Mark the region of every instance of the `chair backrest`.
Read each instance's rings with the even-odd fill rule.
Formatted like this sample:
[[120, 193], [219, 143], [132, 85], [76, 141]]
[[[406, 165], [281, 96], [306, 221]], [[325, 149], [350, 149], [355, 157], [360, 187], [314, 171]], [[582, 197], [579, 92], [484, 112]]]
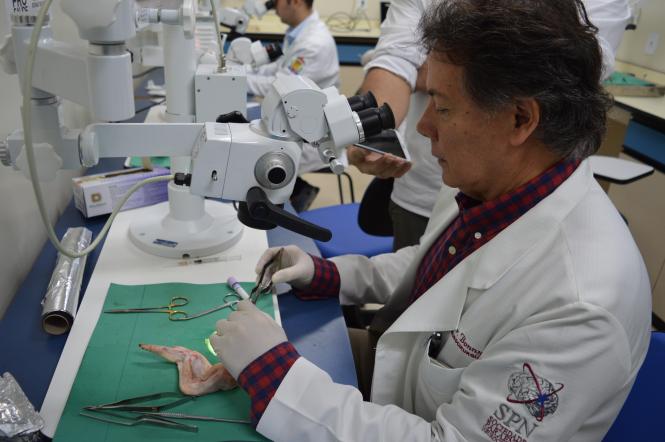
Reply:
[[331, 230], [333, 237], [329, 242], [314, 241], [321, 252], [322, 257], [327, 258], [348, 254], [357, 254], [370, 257], [383, 253], [387, 253], [392, 251], [393, 238], [368, 235], [359, 228], [357, 221], [358, 217], [359, 203], [353, 203], [319, 208], [302, 212], [298, 215], [306, 220]]
[[393, 228], [389, 210], [390, 198], [392, 193], [394, 178], [383, 179], [379, 178], [374, 178], [367, 187], [364, 193], [360, 204], [358, 216], [358, 223], [362, 231], [370, 235], [381, 236], [393, 236]]
[[665, 439], [662, 427], [662, 422], [665, 417], [665, 406], [662, 398], [665, 394], [665, 332], [652, 332], [650, 346], [645, 360], [639, 372], [634, 385], [621, 411], [604, 439], [604, 442], [625, 441], [648, 441]]

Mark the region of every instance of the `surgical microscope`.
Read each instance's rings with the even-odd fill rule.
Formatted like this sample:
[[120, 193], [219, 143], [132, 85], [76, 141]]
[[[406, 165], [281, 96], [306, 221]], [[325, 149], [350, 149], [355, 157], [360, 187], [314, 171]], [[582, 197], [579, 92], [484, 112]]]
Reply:
[[[134, 115], [131, 57], [125, 46], [126, 40], [134, 36], [138, 11], [133, 0], [62, 0], [61, 7], [76, 23], [81, 37], [90, 44], [83, 49], [54, 40], [48, 23], [48, 9], [52, 0], [44, 0], [39, 10], [12, 11], [11, 53], [4, 56], [4, 66], [17, 71], [23, 91], [23, 130], [15, 130], [0, 147], [0, 160], [4, 164], [29, 173], [49, 238], [60, 251], [70, 256], [81, 256], [90, 250], [77, 253], [62, 249], [45, 213], [39, 181], [52, 179], [58, 169], [95, 166], [101, 158], [113, 157], [166, 155], [188, 159], [188, 167], [173, 174], [169, 189], [173, 187], [178, 195], [195, 195], [201, 199], [218, 198], [239, 203], [238, 217], [242, 223], [253, 228], [270, 229], [279, 226], [322, 241], [330, 240], [331, 231], [305, 221], [282, 209], [292, 191], [304, 142], [316, 148], [334, 173], [341, 173], [345, 168], [337, 158], [345, 147], [394, 126], [394, 118], [388, 105], [377, 107], [371, 96], [344, 97], [334, 88], [321, 89], [308, 79], [298, 76], [278, 78], [261, 104], [261, 119], [243, 123], [238, 113], [230, 113], [216, 122], [122, 123]], [[61, 124], [58, 112], [60, 96], [88, 107], [97, 121], [115, 122], [91, 124], [82, 130], [68, 129]], [[202, 206], [180, 207], [181, 214], [201, 210]]]
[[[245, 65], [256, 68], [276, 60], [283, 54], [281, 45], [277, 43], [264, 44], [260, 41], [252, 41], [248, 38], [239, 36], [247, 31], [250, 18], [254, 17], [261, 19], [269, 9], [274, 8], [274, 1], [246, 0], [242, 8], [216, 7], [218, 0], [201, 0], [197, 2], [186, 0], [177, 9], [172, 7], [143, 7], [138, 22], [137, 36], [128, 43], [134, 54], [135, 64], [152, 67], [165, 65], [164, 52], [169, 43], [162, 25], [184, 24], [186, 32], [193, 32], [199, 64], [216, 64], [223, 55], [218, 48], [226, 43], [227, 33], [222, 33], [221, 43], [217, 41], [220, 31], [218, 24], [230, 30], [231, 40], [226, 53], [226, 60], [235, 65]], [[195, 18], [196, 23], [189, 22], [190, 18]]]

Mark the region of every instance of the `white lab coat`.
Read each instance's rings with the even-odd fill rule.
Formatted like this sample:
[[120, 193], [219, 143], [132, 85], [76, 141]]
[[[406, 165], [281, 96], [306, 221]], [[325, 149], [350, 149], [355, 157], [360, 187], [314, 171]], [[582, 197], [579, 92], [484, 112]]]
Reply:
[[[364, 402], [357, 389], [333, 383], [327, 373], [300, 357], [285, 377], [258, 424], [257, 431], [276, 441], [458, 441], [463, 440], [600, 441], [619, 411], [647, 351], [650, 329], [650, 286], [644, 263], [625, 223], [593, 177], [587, 160], [556, 190], [486, 244], [467, 257], [404, 311], [421, 258], [458, 212], [449, 192], [442, 192], [420, 245], [370, 259], [358, 256], [334, 258], [341, 275], [341, 302], [388, 302], [373, 323], [374, 328], [388, 327], [378, 342], [372, 390], [372, 403]], [[528, 369], [532, 369], [543, 392], [559, 391], [546, 402], [548, 413], [539, 421], [539, 409], [510, 401], [536, 398], [537, 386]], [[427, 356], [428, 338], [433, 331], [447, 331], [443, 348], [436, 360]]]
[[[415, 30], [424, 11], [438, 0], [392, 0], [386, 20], [381, 24], [381, 36], [374, 52], [372, 60], [364, 66], [366, 71], [375, 68], [382, 68], [405, 79], [413, 90], [417, 79], [417, 70], [425, 60], [426, 54], [418, 41], [418, 34]], [[416, 126], [426, 107], [429, 98], [424, 92], [414, 92], [405, 122], [402, 128], [405, 141], [412, 159], [412, 168], [406, 174], [395, 181], [391, 198], [398, 206], [421, 216], [429, 217], [441, 186], [441, 171], [436, 161], [431, 161], [430, 141], [417, 132]], [[603, 54], [603, 64], [606, 77], [613, 71], [615, 59], [614, 54], [618, 47], [626, 25], [630, 17], [630, 10], [626, 0], [582, 0], [592, 23], [599, 28], [598, 38]]]
[[[311, 15], [302, 23], [304, 27], [290, 46], [285, 39], [283, 45], [283, 54], [277, 61], [261, 67], [254, 72], [249, 72], [247, 76], [248, 90], [255, 95], [265, 96], [269, 91], [271, 85], [279, 75], [291, 75], [298, 74], [309, 78], [322, 88], [339, 85], [339, 65], [336, 44], [325, 23], [321, 21], [317, 12], [313, 11]], [[302, 67], [294, 72], [293, 65], [299, 57], [302, 61]]]

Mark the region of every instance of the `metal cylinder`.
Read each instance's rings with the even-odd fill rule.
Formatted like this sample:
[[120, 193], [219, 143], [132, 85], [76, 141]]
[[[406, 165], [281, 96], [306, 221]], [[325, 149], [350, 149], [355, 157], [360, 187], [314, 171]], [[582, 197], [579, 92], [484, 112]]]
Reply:
[[[71, 328], [77, 311], [81, 285], [87, 256], [73, 259], [59, 252], [56, 265], [49, 283], [46, 294], [42, 302], [42, 327], [48, 334], [59, 335], [64, 334]], [[84, 227], [69, 228], [63, 237], [61, 243], [68, 250], [80, 251], [86, 248], [91, 242], [92, 232]]]
[[194, 80], [196, 69], [196, 52], [194, 38], [188, 38], [185, 34], [183, 26], [163, 24], [164, 38], [164, 71], [166, 87], [167, 118], [168, 122], [193, 122], [195, 113]]
[[134, 115], [135, 109], [132, 80], [131, 55], [126, 50], [124, 45], [91, 45], [87, 56], [88, 78], [90, 93], [90, 109], [94, 117], [101, 121], [118, 121], [130, 118]]

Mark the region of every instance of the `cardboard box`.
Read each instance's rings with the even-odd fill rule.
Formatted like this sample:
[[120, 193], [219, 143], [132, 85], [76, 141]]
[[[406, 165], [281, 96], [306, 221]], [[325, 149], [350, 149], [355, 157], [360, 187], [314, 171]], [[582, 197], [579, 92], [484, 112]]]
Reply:
[[[113, 209], [124, 196], [131, 186], [138, 182], [151, 177], [166, 175], [170, 174], [169, 169], [157, 168], [151, 170], [140, 168], [133, 168], [118, 171], [73, 178], [73, 192], [76, 206], [87, 218], [111, 213]], [[169, 181], [161, 181], [142, 186], [126, 201], [121, 210], [125, 210], [154, 204], [168, 200], [167, 186]]]

